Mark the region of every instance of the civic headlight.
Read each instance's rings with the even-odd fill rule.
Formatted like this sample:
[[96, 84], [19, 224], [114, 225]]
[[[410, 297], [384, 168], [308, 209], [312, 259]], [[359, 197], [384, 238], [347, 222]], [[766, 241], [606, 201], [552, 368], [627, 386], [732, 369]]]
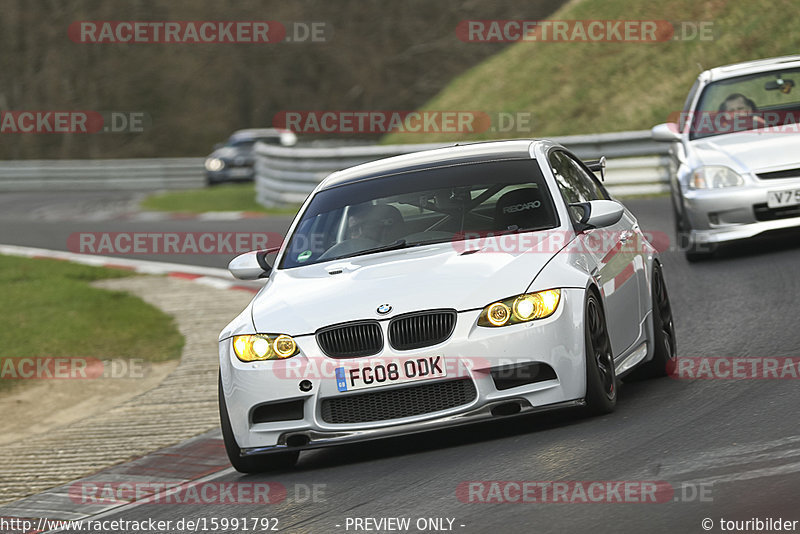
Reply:
[[209, 158], [205, 160], [205, 167], [208, 171], [212, 171], [212, 172], [221, 170], [225, 165], [224, 161], [218, 158]]
[[478, 325], [488, 327], [500, 327], [548, 317], [556, 311], [560, 301], [560, 288], [533, 293], [523, 294], [490, 304], [481, 313], [478, 320]]
[[738, 186], [743, 185], [744, 181], [741, 175], [729, 168], [724, 166], [703, 166], [694, 170], [690, 178], [689, 186], [694, 189], [711, 189]]
[[254, 334], [252, 335], [241, 335], [233, 337], [233, 345], [234, 351], [239, 359], [246, 362], [256, 361], [288, 359], [297, 353], [297, 347], [293, 338], [287, 335]]

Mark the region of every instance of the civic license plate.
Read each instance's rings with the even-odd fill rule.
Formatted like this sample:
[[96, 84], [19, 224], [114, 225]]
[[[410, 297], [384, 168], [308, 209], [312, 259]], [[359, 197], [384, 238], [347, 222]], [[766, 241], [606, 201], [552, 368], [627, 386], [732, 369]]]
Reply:
[[335, 369], [335, 374], [338, 390], [342, 392], [383, 386], [393, 384], [447, 377], [447, 371], [445, 361], [442, 356], [426, 356], [423, 357], [381, 360], [371, 360], [360, 362], [355, 362]]
[[768, 191], [768, 201], [767, 203], [769, 208], [773, 208], [789, 206], [800, 204], [800, 189], [793, 189], [795, 190], [772, 191]]

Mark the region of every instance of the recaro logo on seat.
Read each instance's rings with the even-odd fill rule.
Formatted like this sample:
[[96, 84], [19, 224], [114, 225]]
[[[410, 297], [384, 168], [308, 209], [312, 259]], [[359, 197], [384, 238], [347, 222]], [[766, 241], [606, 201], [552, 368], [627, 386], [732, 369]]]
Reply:
[[512, 213], [521, 211], [529, 209], [533, 209], [541, 207], [541, 201], [536, 201], [508, 206], [503, 208], [503, 213]]

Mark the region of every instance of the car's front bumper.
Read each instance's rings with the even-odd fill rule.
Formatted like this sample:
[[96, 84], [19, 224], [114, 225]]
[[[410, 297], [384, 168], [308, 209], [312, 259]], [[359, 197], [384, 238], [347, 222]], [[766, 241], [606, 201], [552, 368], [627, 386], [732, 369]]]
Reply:
[[765, 232], [795, 227], [800, 227], [800, 209], [773, 210], [767, 207], [768, 193], [774, 191], [800, 189], [800, 180], [796, 179], [785, 180], [761, 180], [757, 183], [743, 186], [708, 190], [687, 190], [683, 192], [684, 212], [688, 218], [692, 229], [690, 235], [693, 244], [717, 243], [750, 238]]
[[[562, 298], [556, 313], [547, 319], [501, 328], [477, 327], [478, 310], [459, 313], [453, 335], [443, 343], [427, 348], [395, 352], [387, 343], [381, 353], [365, 359], [385, 359], [424, 356], [441, 356], [448, 364], [448, 378], [406, 383], [346, 392], [338, 392], [334, 369], [349, 360], [327, 358], [320, 350], [313, 335], [296, 337], [301, 354], [288, 360], [245, 363], [238, 360], [233, 353], [230, 338], [220, 342], [220, 356], [222, 387], [234, 436], [244, 454], [258, 454], [280, 450], [316, 448], [342, 443], [413, 433], [479, 421], [495, 415], [521, 413], [580, 405], [584, 398], [586, 385], [583, 324], [584, 289], [562, 289]], [[472, 381], [476, 393], [473, 399], [466, 403], [440, 410], [392, 419], [336, 424], [325, 421], [321, 406], [325, 400], [446, 382], [456, 378]], [[499, 390], [491, 370], [529, 363], [545, 364], [551, 368], [556, 377]], [[302, 402], [302, 417], [281, 421], [253, 422], [255, 408], [293, 400]], [[304, 379], [311, 383], [311, 389], [304, 392], [299, 386]], [[385, 336], [388, 321], [382, 321]]]
[[[359, 430], [323, 431], [315, 430], [287, 431], [280, 435], [275, 445], [241, 449], [242, 457], [275, 452], [297, 450], [305, 450], [401, 435], [406, 435], [478, 422], [497, 417], [503, 417], [585, 406], [585, 401], [581, 399], [566, 401], [549, 405], [534, 407], [525, 398], [513, 399], [511, 398], [488, 403], [482, 406], [449, 416], [386, 427]], [[508, 412], [498, 409], [513, 404], [518, 404], [519, 411]]]

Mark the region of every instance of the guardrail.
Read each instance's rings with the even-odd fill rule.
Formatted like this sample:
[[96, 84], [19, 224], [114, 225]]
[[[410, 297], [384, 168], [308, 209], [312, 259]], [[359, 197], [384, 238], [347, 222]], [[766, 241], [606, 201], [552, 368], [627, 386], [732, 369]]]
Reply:
[[[272, 206], [302, 202], [319, 182], [332, 172], [355, 165], [382, 158], [446, 146], [451, 143], [330, 147], [284, 147], [259, 143], [256, 147], [256, 197], [258, 202], [266, 206]], [[593, 159], [604, 155], [608, 158], [605, 183], [611, 193], [620, 196], [642, 194], [654, 194], [668, 191], [668, 145], [653, 141], [649, 130], [639, 131], [583, 135], [552, 138], [571, 150], [580, 158]]]
[[[36, 160], [0, 161], [0, 191], [73, 190], [146, 190], [199, 188], [204, 186], [203, 158], [159, 158], [149, 159], [73, 160]], [[445, 146], [450, 143], [433, 144], [314, 146], [286, 147], [256, 144], [256, 198], [262, 205], [270, 206], [302, 202], [318, 183], [331, 172], [381, 158]], [[650, 130], [561, 137], [554, 139], [575, 152], [579, 157], [590, 159], [605, 155], [608, 159], [606, 184], [613, 195], [652, 194], [668, 191], [668, 145], [651, 141]]]
[[204, 186], [205, 182], [203, 162], [205, 158], [158, 158], [154, 159], [65, 160], [32, 160], [0, 161], [0, 191], [29, 191], [46, 190], [55, 191], [78, 190], [146, 190], [199, 188]]

